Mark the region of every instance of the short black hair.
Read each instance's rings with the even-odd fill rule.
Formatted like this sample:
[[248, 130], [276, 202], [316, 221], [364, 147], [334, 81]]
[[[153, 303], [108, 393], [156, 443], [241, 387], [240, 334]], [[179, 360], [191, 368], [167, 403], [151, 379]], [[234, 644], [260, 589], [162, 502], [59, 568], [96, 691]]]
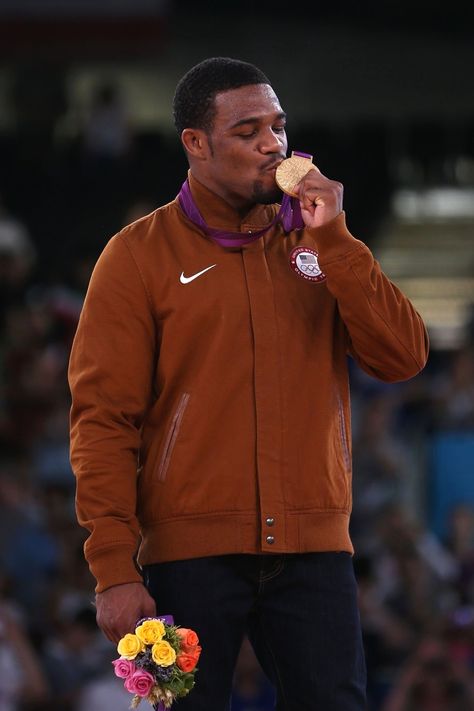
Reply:
[[214, 100], [217, 93], [238, 88], [243, 86], [259, 84], [271, 84], [265, 74], [253, 64], [227, 57], [215, 57], [204, 60], [190, 69], [181, 79], [177, 85], [173, 102], [173, 114], [175, 126], [179, 134], [186, 128], [196, 128], [204, 130], [209, 133], [212, 129], [215, 112]]

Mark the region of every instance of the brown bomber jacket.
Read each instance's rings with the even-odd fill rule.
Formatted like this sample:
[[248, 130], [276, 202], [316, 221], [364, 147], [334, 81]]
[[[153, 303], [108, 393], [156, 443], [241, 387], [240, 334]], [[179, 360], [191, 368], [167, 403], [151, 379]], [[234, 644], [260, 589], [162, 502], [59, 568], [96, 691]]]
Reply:
[[[253, 243], [236, 250], [223, 249], [209, 239], [183, 215], [176, 200], [123, 229], [108, 242], [94, 269], [71, 353], [69, 377], [73, 400], [71, 415], [71, 461], [77, 480], [77, 510], [79, 522], [91, 532], [84, 549], [99, 592], [113, 585], [142, 580], [135, 563], [137, 548], [139, 564], [231, 553], [289, 553], [332, 550], [354, 551], [347, 531], [351, 505], [351, 441], [347, 353], [369, 374], [385, 381], [407, 380], [419, 372], [427, 361], [428, 343], [423, 322], [406, 297], [389, 281], [367, 247], [347, 231], [343, 213], [322, 227], [286, 233], [277, 225]], [[190, 176], [191, 188], [201, 213], [212, 227], [244, 232], [270, 223], [277, 207], [257, 205], [241, 223], [233, 209]], [[312, 253], [319, 253], [320, 277]]]

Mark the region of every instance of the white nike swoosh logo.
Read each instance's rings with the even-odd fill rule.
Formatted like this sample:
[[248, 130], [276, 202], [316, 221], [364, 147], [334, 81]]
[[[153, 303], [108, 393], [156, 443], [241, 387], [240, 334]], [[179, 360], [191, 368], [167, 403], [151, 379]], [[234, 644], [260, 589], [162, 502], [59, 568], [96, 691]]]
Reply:
[[180, 278], [180, 282], [183, 284], [187, 284], [191, 282], [211, 269], [217, 265], [215, 263], [199, 272], [188, 277], [184, 276], [184, 272], [181, 273]]

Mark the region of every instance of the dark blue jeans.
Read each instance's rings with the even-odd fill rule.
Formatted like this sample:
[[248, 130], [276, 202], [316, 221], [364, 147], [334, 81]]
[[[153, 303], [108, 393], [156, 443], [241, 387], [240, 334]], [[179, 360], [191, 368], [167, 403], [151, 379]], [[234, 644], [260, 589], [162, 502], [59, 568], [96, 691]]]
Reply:
[[357, 601], [356, 585], [351, 556], [343, 552], [281, 555], [230, 555], [193, 559], [147, 566], [144, 571], [145, 584], [156, 601], [158, 614], [173, 614], [176, 624], [194, 629], [200, 637], [202, 648], [195, 685], [189, 696], [179, 701], [179, 711], [228, 711], [235, 664], [243, 637], [247, 634], [263, 669], [275, 687], [278, 711], [362, 711], [366, 708], [365, 693], [365, 666]]

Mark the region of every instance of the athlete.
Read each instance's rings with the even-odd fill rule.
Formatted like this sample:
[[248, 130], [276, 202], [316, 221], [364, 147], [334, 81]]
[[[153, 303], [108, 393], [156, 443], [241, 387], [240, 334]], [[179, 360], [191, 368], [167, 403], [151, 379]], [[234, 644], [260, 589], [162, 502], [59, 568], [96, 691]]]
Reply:
[[278, 710], [362, 711], [365, 707], [365, 668], [352, 559], [353, 549], [348, 531], [351, 506], [351, 437], [347, 357], [351, 356], [366, 373], [387, 382], [413, 378], [425, 365], [429, 344], [423, 322], [407, 298], [385, 276], [367, 246], [346, 228], [342, 185], [312, 168], [296, 186], [297, 200], [282, 211], [275, 172], [287, 155], [286, 115], [267, 77], [255, 65], [217, 56], [192, 67], [178, 84], [174, 100], [174, 121], [189, 162], [189, 173], [176, 199], [119, 231], [107, 244], [94, 269], [71, 354], [71, 458], [77, 481], [78, 521], [90, 531], [84, 550], [96, 583], [97, 622], [109, 639], [116, 642], [142, 617], [171, 613], [178, 624], [198, 631], [202, 647], [195, 689], [179, 703], [180, 711], [228, 710], [233, 672], [242, 639], [248, 635], [263, 669], [275, 686]]

